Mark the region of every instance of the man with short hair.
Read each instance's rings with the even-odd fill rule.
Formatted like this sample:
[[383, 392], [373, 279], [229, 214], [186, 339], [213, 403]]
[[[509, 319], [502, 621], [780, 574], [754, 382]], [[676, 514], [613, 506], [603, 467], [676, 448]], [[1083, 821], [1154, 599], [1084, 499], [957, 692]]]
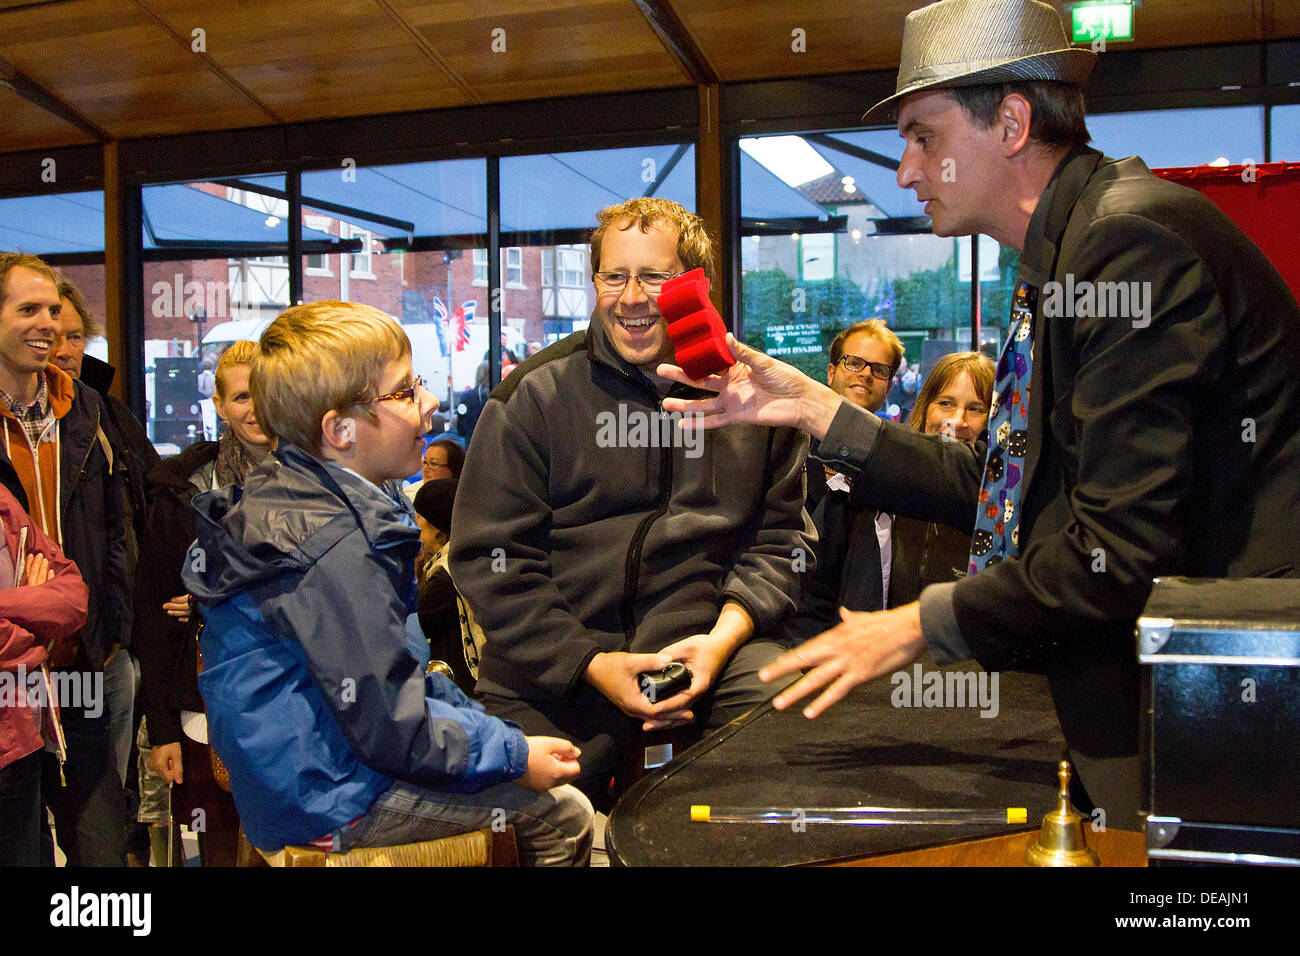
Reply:
[[[786, 628], [786, 639], [792, 643], [801, 642], [839, 623], [839, 607], [855, 611], [876, 611], [886, 607], [892, 559], [892, 514], [855, 505], [852, 499], [852, 474], [834, 468], [831, 460], [822, 459], [818, 445], [812, 447], [807, 468], [807, 504], [818, 533], [817, 564], [804, 578], [804, 589], [798, 613]], [[904, 352], [900, 339], [880, 318], [854, 324], [839, 333], [832, 342], [826, 382], [835, 393], [874, 415], [884, 402]]]
[[51, 753], [46, 755], [42, 792], [54, 813], [57, 837], [70, 865], [125, 865], [123, 789], [111, 756], [110, 719], [103, 698], [103, 665], [115, 646], [124, 643], [123, 628], [130, 625], [120, 479], [108, 435], [108, 412], [97, 393], [79, 383], [50, 361], [61, 341], [61, 306], [57, 275], [38, 257], [0, 252], [0, 426], [3, 430], [4, 455], [14, 468], [26, 494], [31, 517], [76, 564], [89, 591], [88, 621], [72, 638], [54, 643], [49, 659], [52, 668], [71, 669], [91, 698], [64, 706], [61, 713], [69, 758], [61, 769]]
[[[106, 427], [123, 480], [123, 524], [127, 553], [127, 591], [132, 594], [139, 536], [143, 533], [148, 501], [148, 474], [161, 460], [142, 425], [123, 401], [107, 392], [116, 369], [85, 352], [88, 340], [103, 336], [103, 331], [78, 288], [67, 277], [59, 280], [61, 335], [51, 361], [73, 378], [94, 389], [104, 401], [112, 427]], [[134, 731], [135, 666], [128, 643], [123, 643], [120, 648], [110, 654], [105, 666], [106, 682], [112, 718], [114, 756], [119, 772], [125, 783]], [[121, 632], [128, 639], [132, 630], [128, 627]]]
[[[895, 374], [903, 360], [904, 348], [897, 335], [879, 318], [857, 323], [841, 331], [832, 342], [826, 382], [836, 393], [872, 413], [878, 412], [885, 402]], [[817, 457], [817, 448], [815, 443], [810, 452], [808, 470], [807, 508], [812, 514], [822, 499], [832, 469]]]
[[896, 93], [868, 113], [869, 119], [897, 105], [899, 132], [908, 141], [897, 173], [900, 186], [916, 189], [937, 235], [987, 234], [1022, 253], [1008, 339], [998, 367], [988, 446], [942, 441], [869, 416], [783, 363], [737, 345], [739, 363], [714, 387], [721, 395], [693, 406], [669, 400], [670, 409], [698, 411], [712, 427], [756, 419], [798, 425], [850, 467], [880, 508], [973, 530], [970, 577], [924, 589], [919, 602], [875, 614], [856, 614], [764, 671], [772, 679], [812, 669], [774, 701], [779, 708], [821, 690], [804, 714], [813, 718], [858, 684], [903, 666], [926, 648], [939, 663], [973, 657], [988, 669], [1046, 669], [1064, 734], [1087, 794], [1113, 827], [1137, 829], [1139, 689], [1133, 627], [1157, 576], [1232, 577], [1295, 575], [1300, 567], [1300, 537], [1291, 530], [1300, 493], [1300, 309], [1277, 271], [1232, 222], [1200, 194], [1155, 177], [1137, 157], [1114, 162], [1088, 147], [1081, 89], [1097, 55], [1071, 47], [1054, 8], [1033, 0], [943, 0], [908, 15]]
[[[579, 788], [607, 807], [610, 780], [639, 730], [724, 723], [771, 696], [755, 672], [782, 649], [773, 639], [798, 598], [797, 560], [811, 561], [812, 532], [803, 508], [805, 439], [792, 429], [745, 426], [722, 430], [688, 446], [675, 420], [661, 413], [664, 396], [700, 394], [657, 377], [655, 368], [674, 354], [656, 299], [666, 281], [696, 267], [712, 272], [712, 244], [699, 217], [664, 199], [633, 199], [602, 211], [590, 245], [597, 299], [590, 326], [530, 358], [489, 397], [470, 448], [455, 509], [450, 570], [486, 633], [477, 689], [490, 713], [516, 721], [529, 731], [573, 738], [584, 752]], [[687, 689], [656, 700], [644, 695], [638, 676], [676, 661], [686, 664], [693, 676]]]

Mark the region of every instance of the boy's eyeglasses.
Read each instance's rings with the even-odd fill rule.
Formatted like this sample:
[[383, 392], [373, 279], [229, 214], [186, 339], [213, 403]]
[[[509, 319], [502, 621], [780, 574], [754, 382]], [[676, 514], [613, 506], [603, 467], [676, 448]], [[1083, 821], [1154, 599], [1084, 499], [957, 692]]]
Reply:
[[858, 356], [846, 354], [841, 357], [836, 364], [842, 365], [845, 370], [850, 373], [856, 373], [861, 371], [865, 368], [870, 367], [872, 376], [885, 382], [891, 380], [896, 370], [888, 364], [868, 361]]
[[359, 405], [369, 405], [391, 400], [414, 401], [419, 390], [424, 384], [422, 377], [416, 376], [412, 384], [399, 390], [355, 403]]
[[594, 282], [604, 291], [621, 293], [626, 287], [630, 280], [635, 280], [647, 295], [657, 295], [664, 283], [684, 273], [654, 272], [649, 272], [636, 275], [620, 272], [598, 272], [593, 275]]

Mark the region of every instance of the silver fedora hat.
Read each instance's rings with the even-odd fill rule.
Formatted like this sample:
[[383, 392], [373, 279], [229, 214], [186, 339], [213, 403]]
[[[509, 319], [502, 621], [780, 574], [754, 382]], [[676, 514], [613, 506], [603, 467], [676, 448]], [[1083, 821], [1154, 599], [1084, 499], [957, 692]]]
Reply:
[[1038, 0], [941, 0], [910, 13], [906, 18], [895, 94], [876, 104], [862, 117], [864, 122], [878, 121], [907, 95], [923, 90], [1019, 81], [1051, 80], [1083, 85], [1098, 59], [1091, 49], [1073, 48], [1055, 8]]

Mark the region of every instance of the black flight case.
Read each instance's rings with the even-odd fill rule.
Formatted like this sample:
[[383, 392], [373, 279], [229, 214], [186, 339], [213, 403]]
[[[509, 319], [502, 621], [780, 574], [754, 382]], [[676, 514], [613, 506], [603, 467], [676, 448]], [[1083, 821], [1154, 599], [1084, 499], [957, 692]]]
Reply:
[[1166, 578], [1158, 579], [1137, 626], [1138, 657], [1143, 671], [1142, 733], [1143, 785], [1148, 860], [1151, 865], [1300, 865], [1300, 579], [1214, 579]]

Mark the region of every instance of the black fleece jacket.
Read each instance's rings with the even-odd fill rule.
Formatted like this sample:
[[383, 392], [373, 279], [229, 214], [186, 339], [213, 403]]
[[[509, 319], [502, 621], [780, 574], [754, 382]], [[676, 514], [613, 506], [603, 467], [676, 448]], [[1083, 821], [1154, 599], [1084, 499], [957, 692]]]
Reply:
[[[774, 636], [799, 599], [799, 570], [811, 562], [816, 533], [804, 508], [805, 435], [791, 429], [736, 425], [696, 434], [688, 444], [674, 423], [664, 428], [660, 396], [648, 378], [618, 356], [593, 318], [592, 325], [528, 359], [491, 394], [473, 435], [453, 515], [451, 574], [483, 626], [487, 641], [480, 664], [478, 692], [532, 700], [566, 699], [578, 689], [589, 661], [599, 652], [655, 652], [680, 639], [710, 630], [726, 600], [738, 601], [755, 621], [755, 636]], [[669, 394], [693, 396], [695, 391], [676, 385]]]

